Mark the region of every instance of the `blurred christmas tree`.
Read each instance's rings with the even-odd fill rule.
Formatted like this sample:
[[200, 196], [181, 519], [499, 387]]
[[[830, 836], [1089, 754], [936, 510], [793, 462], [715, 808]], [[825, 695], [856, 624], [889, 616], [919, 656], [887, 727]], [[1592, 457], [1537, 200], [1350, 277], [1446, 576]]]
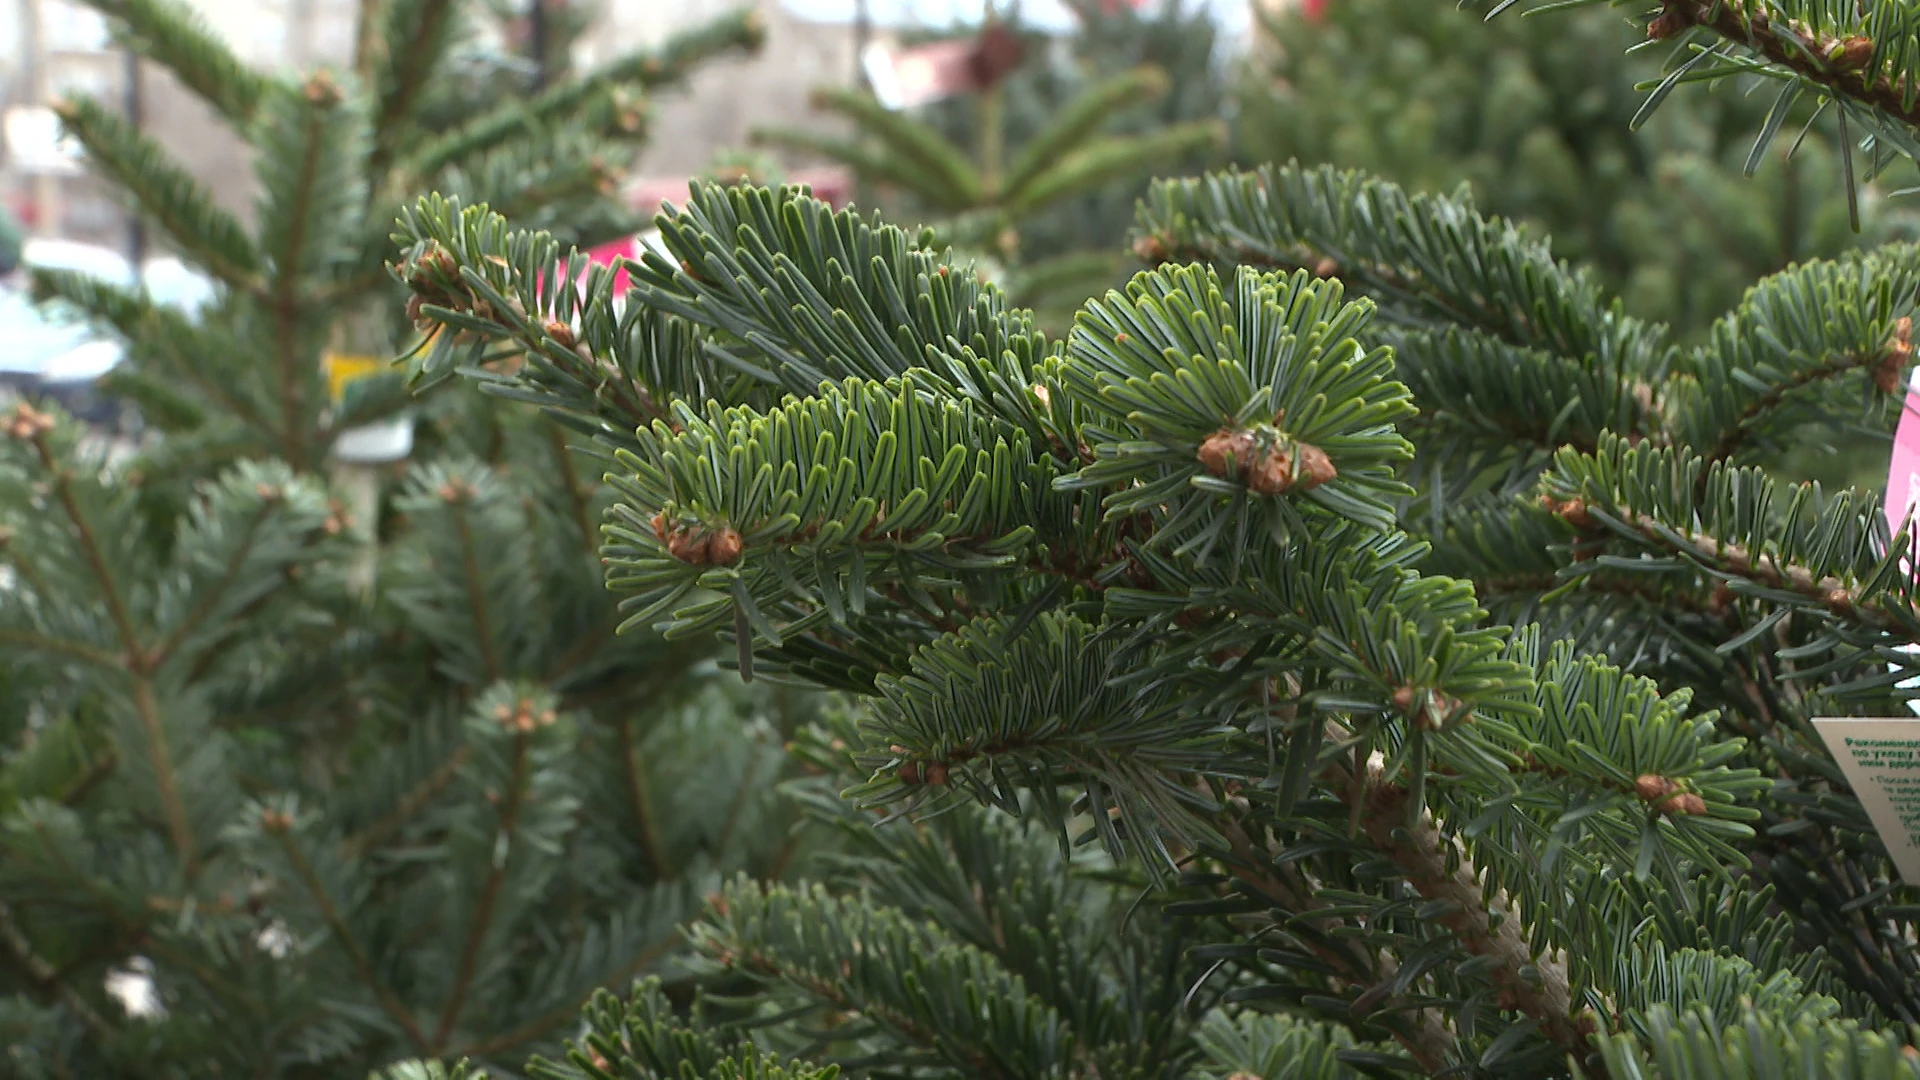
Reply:
[[1211, 23], [1176, 0], [1157, 16], [1088, 0], [1072, 0], [1084, 31], [1063, 41], [1022, 30], [1017, 10], [954, 32], [908, 36], [908, 50], [948, 71], [939, 94], [899, 103], [856, 90], [822, 89], [816, 105], [851, 120], [857, 132], [849, 141], [785, 129], [755, 132], [759, 142], [823, 157], [851, 168], [880, 204], [931, 223], [947, 241], [990, 260], [989, 271], [1049, 326], [1063, 321], [1079, 298], [1116, 280], [1129, 263], [1115, 250], [1150, 176], [1200, 168], [1216, 158], [1223, 142]]
[[1248, 162], [1289, 160], [1362, 168], [1414, 190], [1447, 193], [1466, 183], [1479, 207], [1553, 235], [1556, 253], [1592, 267], [1637, 316], [1668, 323], [1689, 336], [1735, 305], [1754, 279], [1795, 263], [1916, 233], [1915, 214], [1867, 191], [1862, 234], [1851, 230], [1834, 155], [1815, 134], [1791, 153], [1816, 104], [1810, 94], [1783, 124], [1786, 133], [1749, 169], [1754, 133], [1765, 122], [1776, 93], [1727, 83], [1682, 109], [1659, 110], [1634, 130], [1646, 93], [1635, 85], [1660, 79], [1661, 52], [1621, 53], [1619, 14], [1600, 8], [1539, 19], [1511, 13], [1487, 22], [1488, 0], [1436, 5], [1416, 0], [1333, 0], [1323, 5], [1262, 15], [1268, 48], [1257, 52], [1237, 94], [1236, 157]]
[[525, 97], [426, 111], [479, 5], [433, 0], [370, 4], [353, 69], [287, 80], [250, 70], [174, 0], [99, 0], [120, 35], [179, 77], [254, 147], [258, 227], [246, 228], [154, 144], [100, 104], [76, 99], [61, 111], [94, 172], [118, 184], [174, 249], [221, 284], [217, 301], [192, 321], [131, 292], [72, 274], [41, 273], [36, 288], [124, 335], [131, 355], [112, 387], [139, 406], [154, 436], [132, 459], [110, 464], [75, 423], [26, 403], [5, 414], [0, 461], [0, 1038], [8, 1077], [359, 1077], [402, 1060], [468, 1056], [512, 1077], [530, 1052], [557, 1045], [590, 992], [649, 971], [675, 980], [676, 926], [726, 874], [779, 875], [795, 854], [786, 808], [770, 793], [794, 703], [713, 680], [706, 649], [613, 632], [619, 617], [601, 581], [599, 521], [609, 500], [591, 442], [549, 420], [459, 389], [410, 398], [382, 362], [417, 334], [383, 265], [394, 207], [424, 184], [519, 208], [585, 242], [610, 236], [625, 211], [607, 196], [644, 128], [644, 96], [706, 59], [758, 41], [752, 17], [733, 17]]
[[[1077, 19], [1077, 31], [1059, 38], [1028, 34], [1033, 60], [1010, 73], [1004, 85], [1003, 121], [1007, 144], [1019, 148], [1035, 136], [1068, 102], [1110, 73], [1148, 66], [1167, 75], [1167, 88], [1159, 96], [1112, 115], [1103, 129], [1114, 134], [1138, 134], [1176, 125], [1219, 120], [1226, 115], [1228, 96], [1227, 64], [1219, 49], [1218, 30], [1205, 5], [1195, 0], [1062, 0]], [[1146, 176], [1127, 176], [1058, 201], [1022, 223], [1022, 240], [1036, 251], [1098, 250], [1122, 245], [1133, 224], [1136, 205], [1148, 182]], [[982, 116], [978, 97], [963, 96], [932, 103], [924, 111], [927, 122], [960, 145], [976, 144]], [[1222, 161], [1222, 146], [1204, 143], [1156, 161], [1151, 176], [1191, 175]], [[1019, 9], [1015, 6], [1008, 18], [1019, 27]]]

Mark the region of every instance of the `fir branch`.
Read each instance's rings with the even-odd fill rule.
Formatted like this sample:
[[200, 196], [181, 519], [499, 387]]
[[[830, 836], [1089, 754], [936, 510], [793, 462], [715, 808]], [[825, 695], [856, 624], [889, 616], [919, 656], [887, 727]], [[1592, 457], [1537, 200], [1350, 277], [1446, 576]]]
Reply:
[[0, 646], [19, 649], [34, 650], [62, 656], [68, 656], [109, 669], [122, 669], [125, 658], [107, 653], [85, 643], [62, 638], [52, 637], [28, 631], [0, 627]]
[[156, 670], [218, 607], [238, 578], [256, 544], [266, 523], [281, 508], [280, 500], [262, 498], [258, 508], [248, 519], [243, 528], [240, 541], [236, 544], [215, 579], [196, 588], [198, 600], [170, 634], [147, 653], [147, 664]]
[[372, 150], [368, 160], [368, 175], [384, 179], [421, 91], [429, 84], [451, 33], [456, 13], [454, 0], [386, 0], [386, 32], [380, 36], [385, 54], [379, 57], [383, 69], [378, 72], [379, 103], [374, 115]]
[[561, 476], [561, 480], [572, 514], [572, 520], [584, 548], [590, 552], [597, 549], [598, 532], [593, 523], [589, 502], [591, 492], [582, 483], [573, 461], [573, 453], [567, 442], [564, 430], [559, 424], [549, 421], [544, 424], [545, 433], [554, 453], [554, 463]]
[[183, 863], [188, 880], [197, 878], [201, 868], [195, 834], [182, 797], [169, 743], [166, 736], [150, 676], [143, 673], [134, 675], [132, 688], [135, 708], [148, 745], [150, 764], [154, 771], [173, 846]]
[[[59, 461], [48, 437], [48, 428], [42, 427], [32, 433], [31, 441], [65, 516], [73, 526], [80, 550], [94, 577], [94, 581], [120, 639], [125, 654], [118, 664], [136, 676], [143, 676], [151, 670], [148, 654], [136, 629], [122, 591], [99, 542], [92, 524], [80, 506], [72, 484], [72, 475], [64, 463]], [[16, 407], [16, 416], [25, 418], [30, 413], [24, 404]]]
[[1039, 175], [1060, 158], [1080, 145], [1114, 114], [1133, 105], [1164, 97], [1172, 85], [1168, 74], [1157, 67], [1144, 66], [1133, 71], [1112, 77], [1069, 100], [1045, 126], [1022, 144], [1005, 174], [1002, 190], [1016, 197], [1031, 179]]
[[558, 686], [579, 668], [591, 660], [614, 633], [613, 627], [603, 622], [598, 622], [577, 636], [564, 652], [552, 663], [542, 681], [549, 685]]
[[1779, 25], [1769, 16], [1767, 3], [1750, 0], [1662, 0], [1660, 13], [1648, 27], [1649, 38], [1673, 38], [1696, 26], [1749, 49], [1794, 77], [1821, 88], [1835, 98], [1849, 99], [1874, 108], [1909, 128], [1920, 127], [1920, 107], [1908, 72], [1891, 76], [1877, 70], [1878, 65], [1850, 62], [1863, 51], [1870, 57], [1878, 50], [1897, 47], [1893, 41], [1877, 42], [1861, 36], [1837, 37], [1806, 31], [1783, 17]]
[[71, 806], [77, 805], [117, 770], [119, 762], [117, 755], [109, 749], [102, 752], [92, 760], [84, 773], [77, 777], [60, 792], [58, 800], [62, 805]]
[[348, 858], [358, 858], [384, 843], [386, 839], [429, 805], [460, 773], [472, 756], [471, 745], [462, 744], [445, 760], [401, 798], [392, 812], [343, 842], [342, 849]]
[[[992, 199], [987, 180], [963, 154], [924, 121], [884, 107], [870, 94], [859, 90], [839, 88], [816, 88], [810, 102], [815, 109], [836, 113], [854, 122], [864, 132], [877, 138], [898, 161], [912, 163], [912, 171], [900, 175], [917, 177], [912, 186], [913, 192], [949, 212], [972, 208]], [[758, 138], [767, 141], [780, 141], [779, 130], [759, 131]]]
[[502, 676], [502, 670], [493, 633], [493, 626], [481, 576], [479, 557], [469, 515], [468, 491], [456, 490], [457, 498], [449, 500], [460, 546], [463, 585], [474, 621], [474, 631], [487, 681], [494, 682]]
[[80, 0], [118, 23], [118, 36], [145, 60], [159, 64], [217, 112], [235, 131], [244, 132], [272, 81], [254, 71], [205, 25], [198, 12], [176, 0]]
[[[1524, 923], [1503, 890], [1491, 889], [1462, 846], [1442, 834], [1430, 814], [1422, 810], [1417, 820], [1409, 820], [1410, 794], [1403, 786], [1386, 781], [1383, 758], [1368, 761], [1363, 782], [1357, 787], [1336, 777], [1332, 787], [1359, 796], [1362, 824], [1369, 839], [1398, 866], [1409, 885], [1425, 899], [1448, 904], [1450, 911], [1438, 918], [1469, 953], [1496, 961], [1489, 975], [1499, 992], [1498, 1006], [1523, 1013], [1538, 1023], [1540, 1031], [1576, 1061], [1585, 1061], [1592, 1052], [1591, 1039], [1596, 1030], [1591, 1019], [1574, 1017], [1568, 970], [1564, 956], [1535, 956]], [[1537, 981], [1526, 976], [1537, 972]]]
[[433, 139], [397, 160], [397, 173], [414, 177], [429, 177], [525, 133], [538, 132], [567, 117], [574, 116], [630, 85], [650, 89], [683, 81], [695, 66], [731, 51], [757, 51], [765, 36], [764, 19], [751, 9], [738, 11], [673, 36], [656, 51], [639, 53], [602, 68], [586, 78], [572, 80], [546, 89], [528, 101], [512, 100]]
[[36, 953], [31, 942], [20, 928], [7, 904], [0, 900], [0, 954], [43, 999], [55, 1001], [75, 1014], [97, 1039], [108, 1046], [117, 1042], [119, 1034], [108, 1021], [77, 993], [50, 963]]
[[[304, 852], [295, 841], [291, 822], [280, 816], [265, 829], [285, 855], [300, 882], [314, 902], [327, 926], [346, 951], [358, 977], [375, 995], [382, 1009], [402, 1030], [419, 1053], [426, 1056], [436, 1056], [433, 1048], [439, 1040], [430, 1043], [405, 1005], [379, 975], [365, 949], [327, 891]], [[279, 815], [278, 811], [266, 811], [270, 815]]]
[[151, 934], [151, 922], [158, 910], [153, 904], [144, 905], [139, 918], [128, 918], [115, 897], [104, 892], [92, 876], [73, 862], [63, 836], [48, 835], [44, 818], [35, 818], [31, 825], [40, 850], [55, 862], [67, 881], [77, 882], [98, 910], [129, 940], [139, 940], [144, 951], [159, 960], [188, 972], [209, 989], [233, 1002], [250, 1001], [249, 994], [191, 955], [174, 948], [165, 938]]
[[1513, 223], [1479, 214], [1465, 191], [1449, 197], [1407, 193], [1398, 186], [1364, 173], [1290, 164], [1188, 179], [1156, 181], [1141, 205], [1136, 254], [1151, 263], [1193, 259], [1217, 263], [1306, 269], [1318, 277], [1336, 277], [1379, 301], [1387, 319], [1415, 327], [1451, 326], [1486, 334], [1509, 344], [1635, 372], [1652, 370], [1665, 345], [1658, 330], [1624, 314], [1586, 274], [1555, 259], [1548, 243], [1532, 239]]
[[303, 292], [327, 281], [360, 254], [355, 239], [367, 213], [372, 135], [365, 101], [340, 85], [329, 72], [321, 69], [299, 86], [271, 96], [265, 122], [270, 125], [256, 138], [261, 159], [257, 168], [263, 190], [260, 237], [276, 278], [300, 278]]
[[631, 721], [622, 716], [616, 722], [619, 738], [622, 772], [640, 846], [656, 880], [663, 881], [672, 878], [673, 869], [668, 860], [664, 841], [653, 813], [646, 770], [636, 755], [637, 747], [633, 738]]
[[195, 324], [178, 311], [154, 303], [150, 296], [125, 289], [81, 271], [35, 267], [30, 269], [32, 294], [36, 302], [59, 298], [85, 311], [90, 317], [109, 326], [130, 342], [138, 342], [149, 349], [159, 346], [167, 351], [166, 378], [185, 380], [225, 412], [263, 434], [272, 430], [251, 403], [233, 392], [235, 387], [210, 375], [201, 359], [203, 354], [213, 352], [217, 346], [204, 336], [205, 326]]
[[[783, 964], [778, 956], [762, 951], [747, 951], [725, 958], [728, 965], [764, 978], [788, 982], [836, 1011], [856, 1013], [871, 1017], [913, 1044], [928, 1049], [938, 1048], [943, 1040], [938, 1032], [916, 1020], [904, 1010], [894, 1008], [880, 1001], [857, 997], [834, 982], [794, 965]], [[963, 1062], [973, 1075], [994, 1080], [1012, 1080], [1012, 1076], [998, 1065], [982, 1048], [958, 1052]]]
[[471, 914], [466, 940], [457, 962], [451, 989], [432, 1039], [438, 1057], [442, 1053], [464, 1007], [480, 957], [480, 950], [492, 925], [494, 912], [505, 878], [528, 778], [530, 740], [527, 734], [515, 734], [508, 783], [496, 828], [493, 850], [507, 849], [507, 855], [492, 858], [487, 876]]
[[1177, 161], [1204, 150], [1218, 150], [1229, 140], [1224, 123], [1215, 119], [1168, 125], [1143, 134], [1091, 138], [1026, 181], [1021, 187], [1009, 189], [999, 203], [1013, 214], [1035, 214], [1048, 205], [1115, 180], [1149, 173], [1167, 161]]
[[[752, 145], [777, 147], [791, 154], [822, 158], [836, 163], [852, 171], [865, 184], [892, 185], [911, 192], [943, 191], [943, 182], [925, 172], [919, 161], [904, 155], [889, 155], [851, 138], [841, 138], [797, 127], [755, 128], [748, 134]], [[930, 198], [936, 205], [955, 206], [958, 196], [948, 193]]]
[[669, 937], [639, 952], [617, 972], [579, 997], [541, 1013], [507, 1030], [493, 1034], [477, 1042], [451, 1050], [446, 1056], [469, 1056], [481, 1057], [506, 1051], [540, 1038], [562, 1024], [578, 1020], [582, 1006], [605, 989], [630, 983], [642, 972], [667, 955], [677, 942], [677, 938]]
[[1720, 438], [1704, 455], [1708, 462], [1725, 461], [1734, 456], [1757, 429], [1759, 421], [1795, 391], [1860, 370], [1879, 367], [1884, 361], [1884, 355], [1839, 355], [1795, 372], [1785, 381], [1752, 398], [1739, 411]]
[[385, 6], [385, 0], [356, 0], [355, 34], [352, 62], [354, 72], [363, 80], [368, 80], [372, 74], [372, 66], [378, 57], [381, 41], [379, 33], [381, 17]]
[[[172, 843], [189, 880], [199, 876], [200, 864], [195, 835], [182, 797], [153, 685], [154, 659], [135, 627], [129, 608], [91, 522], [79, 504], [68, 468], [58, 459], [48, 437], [50, 421], [46, 424], [25, 424], [31, 442], [50, 481], [60, 507], [73, 526], [78, 544], [120, 637], [124, 656], [115, 664], [129, 675], [135, 712], [146, 739], [149, 756]], [[16, 416], [24, 420], [33, 416], [24, 405], [16, 408]]]
[[[1232, 853], [1227, 865], [1236, 878], [1259, 897], [1289, 913], [1289, 924], [1312, 928], [1316, 933], [1299, 941], [1334, 970], [1347, 985], [1363, 989], [1392, 980], [1391, 971], [1367, 971], [1355, 965], [1355, 954], [1331, 944], [1345, 936], [1343, 921], [1330, 916], [1312, 915], [1330, 906], [1317, 897], [1292, 863], [1276, 864], [1271, 853], [1257, 847], [1242, 823], [1227, 816], [1218, 826]], [[1408, 1024], [1392, 1024], [1395, 1039], [1421, 1068], [1436, 1076], [1444, 1073], [1456, 1041], [1441, 1016], [1433, 1009], [1405, 1010]]]
[[1648, 513], [1624, 512], [1619, 516], [1593, 507], [1584, 512], [1604, 522], [1615, 531], [1671, 553], [1680, 555], [1725, 579], [1744, 578], [1799, 595], [1808, 605], [1840, 621], [1859, 621], [1878, 629], [1898, 631], [1904, 622], [1878, 601], [1863, 600], [1861, 591], [1833, 575], [1818, 577], [1809, 569], [1764, 553], [1756, 556], [1744, 547], [1709, 534], [1676, 527]]
[[65, 100], [55, 108], [64, 126], [84, 147], [89, 167], [131, 195], [143, 212], [161, 226], [180, 249], [214, 276], [237, 290], [250, 291], [258, 286], [259, 256], [240, 223], [216, 204], [207, 188], [177, 165], [154, 140], [133, 128], [124, 118], [87, 98]]

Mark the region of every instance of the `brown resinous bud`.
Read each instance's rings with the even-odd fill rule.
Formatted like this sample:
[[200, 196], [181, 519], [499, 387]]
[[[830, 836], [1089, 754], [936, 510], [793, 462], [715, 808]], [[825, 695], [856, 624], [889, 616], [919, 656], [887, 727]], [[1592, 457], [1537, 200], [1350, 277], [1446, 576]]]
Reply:
[[1391, 700], [1395, 709], [1412, 720], [1416, 727], [1426, 730], [1440, 730], [1457, 718], [1461, 723], [1471, 719], [1471, 713], [1462, 711], [1460, 700], [1435, 690], [1403, 686], [1393, 692]]
[[744, 539], [739, 532], [726, 524], [710, 532], [700, 526], [670, 523], [665, 512], [654, 514], [651, 524], [656, 537], [666, 546], [669, 555], [679, 561], [693, 565], [731, 566], [738, 561], [744, 551]]
[[1655, 803], [1678, 791], [1678, 784], [1670, 778], [1652, 774], [1643, 774], [1635, 779], [1635, 789], [1638, 796], [1647, 803]]
[[1211, 475], [1223, 478], [1246, 470], [1254, 457], [1256, 442], [1253, 431], [1224, 429], [1202, 440], [1197, 453], [1198, 460]]
[[1687, 30], [1691, 24], [1687, 17], [1680, 12], [1674, 4], [1670, 3], [1663, 7], [1661, 14], [1657, 16], [1648, 24], [1647, 35], [1649, 40], [1665, 40], [1675, 37]]
[[1635, 792], [1642, 801], [1651, 805], [1660, 812], [1669, 816], [1700, 816], [1707, 814], [1707, 807], [1703, 798], [1697, 793], [1682, 791], [1679, 783], [1670, 778], [1652, 774], [1643, 774], [1635, 779]]
[[429, 271], [448, 279], [456, 278], [459, 270], [457, 259], [436, 241], [429, 240], [416, 261], [416, 269]]
[[314, 107], [322, 109], [331, 109], [339, 104], [343, 96], [340, 86], [327, 71], [321, 70], [310, 76], [303, 88], [305, 99]]
[[1857, 71], [1866, 68], [1871, 61], [1874, 51], [1874, 41], [1864, 36], [1855, 35], [1835, 42], [1829, 51], [1829, 61], [1844, 69]]
[[1558, 516], [1574, 528], [1584, 532], [1593, 529], [1598, 523], [1589, 511], [1584, 501], [1577, 497], [1561, 502], [1548, 495], [1543, 495], [1540, 500], [1544, 508]]
[[1704, 816], [1707, 812], [1707, 807], [1703, 798], [1695, 793], [1687, 792], [1673, 795], [1658, 806], [1661, 811], [1669, 816]]
[[496, 721], [507, 731], [519, 734], [529, 734], [536, 730], [552, 725], [557, 720], [557, 714], [553, 709], [536, 710], [534, 702], [528, 699], [520, 699], [511, 706], [504, 704], [495, 707], [493, 714]]
[[1255, 493], [1269, 496], [1312, 489], [1335, 479], [1339, 472], [1326, 452], [1310, 444], [1279, 438], [1266, 445], [1249, 429], [1223, 429], [1201, 441], [1196, 457], [1209, 474], [1223, 478], [1237, 476]]
[[1874, 381], [1880, 391], [1890, 395], [1898, 393], [1901, 387], [1901, 377], [1912, 356], [1913, 348], [1910, 338], [1912, 325], [1912, 318], [1903, 316], [1895, 322], [1892, 338], [1888, 344], [1884, 355], [1874, 374]]
[[6, 423], [7, 434], [12, 438], [23, 441], [29, 441], [53, 431], [55, 422], [51, 414], [37, 410], [28, 401], [18, 402]]

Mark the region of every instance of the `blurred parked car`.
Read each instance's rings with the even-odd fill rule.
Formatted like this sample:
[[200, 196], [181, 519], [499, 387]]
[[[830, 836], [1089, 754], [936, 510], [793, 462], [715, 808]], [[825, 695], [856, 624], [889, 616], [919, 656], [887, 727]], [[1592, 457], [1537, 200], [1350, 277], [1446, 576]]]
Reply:
[[[51, 399], [88, 423], [126, 434], [139, 424], [131, 409], [104, 396], [99, 381], [125, 358], [125, 343], [90, 326], [76, 312], [58, 303], [34, 304], [23, 272], [11, 275], [0, 289], [0, 389], [20, 396]], [[127, 258], [108, 248], [63, 240], [34, 239], [24, 243], [21, 259], [23, 266], [78, 271], [127, 288], [135, 283], [134, 272]], [[147, 259], [138, 280], [156, 301], [192, 313], [214, 298], [213, 283], [174, 257]]]

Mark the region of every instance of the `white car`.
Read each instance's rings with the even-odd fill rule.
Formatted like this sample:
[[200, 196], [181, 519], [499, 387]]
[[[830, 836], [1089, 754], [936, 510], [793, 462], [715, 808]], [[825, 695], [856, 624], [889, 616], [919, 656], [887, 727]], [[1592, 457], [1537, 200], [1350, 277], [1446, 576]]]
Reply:
[[[24, 270], [13, 284], [0, 286], [0, 333], [6, 342], [0, 349], [0, 386], [18, 394], [52, 398], [73, 414], [95, 423], [124, 428], [134, 418], [98, 392], [97, 382], [125, 358], [124, 343], [90, 325], [80, 313], [58, 303], [35, 304], [27, 292]], [[63, 269], [84, 273], [124, 287], [135, 283], [130, 261], [112, 249], [69, 241], [36, 239], [26, 242], [22, 252], [23, 268]], [[214, 299], [215, 291], [211, 281], [176, 258], [162, 257], [145, 260], [138, 281], [156, 301], [192, 314]]]

